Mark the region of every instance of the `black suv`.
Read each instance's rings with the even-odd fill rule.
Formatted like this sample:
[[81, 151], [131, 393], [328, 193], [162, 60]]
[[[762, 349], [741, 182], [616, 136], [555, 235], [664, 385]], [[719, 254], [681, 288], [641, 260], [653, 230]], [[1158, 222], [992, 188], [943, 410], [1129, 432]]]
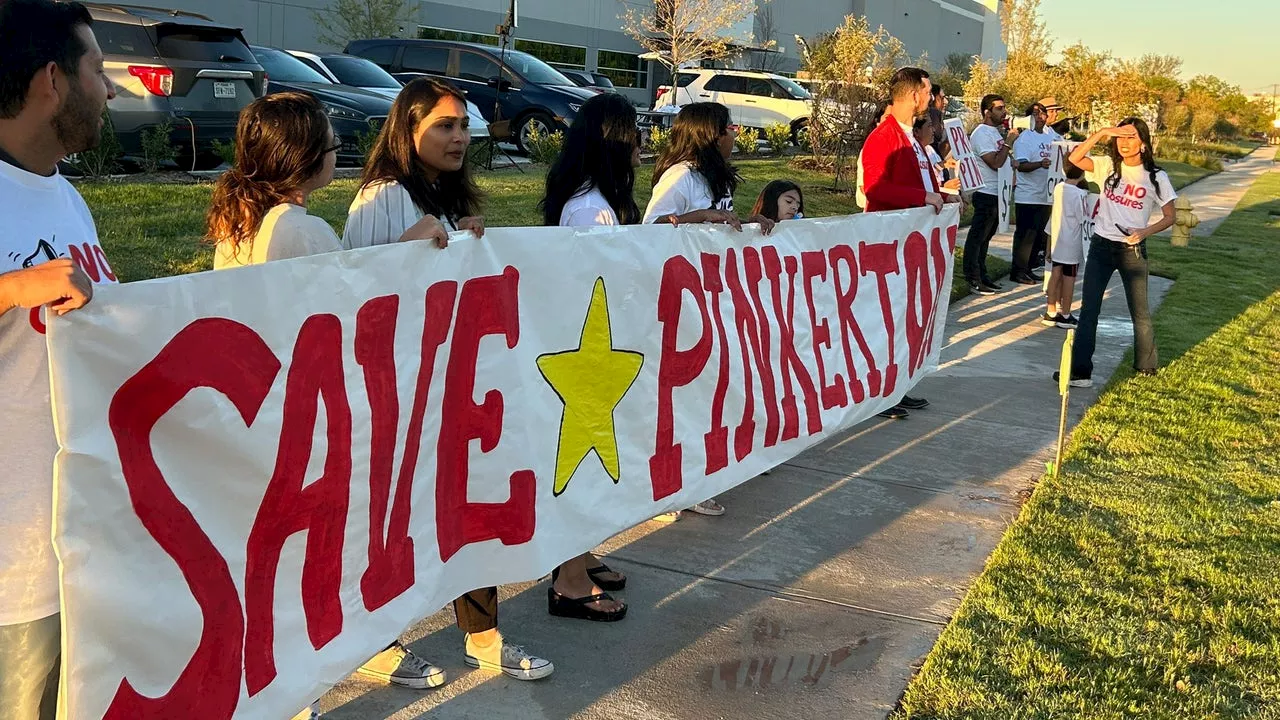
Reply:
[[501, 88], [500, 118], [511, 122], [511, 131], [518, 146], [525, 151], [527, 138], [535, 127], [541, 135], [568, 128], [584, 102], [595, 95], [595, 91], [579, 87], [557, 70], [530, 54], [508, 49], [502, 59], [505, 69], [499, 81], [500, 48], [487, 45], [442, 40], [372, 39], [351, 42], [345, 49], [346, 53], [367, 58], [405, 82], [423, 74], [445, 78], [457, 85], [480, 110], [489, 122], [495, 122], [494, 107]]
[[240, 110], [265, 92], [266, 76], [238, 29], [219, 24], [193, 13], [120, 5], [91, 4], [86, 4], [94, 20], [94, 33], [104, 54], [106, 71], [118, 92], [108, 104], [108, 112], [125, 155], [141, 156], [143, 131], [168, 122], [172, 129], [169, 139], [177, 151], [177, 163], [181, 168], [210, 169], [223, 162], [213, 148], [213, 141], [232, 141]]

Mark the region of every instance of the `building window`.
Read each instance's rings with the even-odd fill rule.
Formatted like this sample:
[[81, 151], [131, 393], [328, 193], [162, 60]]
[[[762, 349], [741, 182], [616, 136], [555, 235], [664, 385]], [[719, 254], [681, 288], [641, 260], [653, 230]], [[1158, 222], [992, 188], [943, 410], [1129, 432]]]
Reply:
[[418, 39], [444, 40], [475, 43], [496, 46], [500, 44], [498, 36], [486, 34], [460, 31], [426, 26], [418, 26]]
[[598, 72], [608, 77], [618, 87], [643, 89], [647, 87], [648, 79], [648, 63], [635, 54], [602, 49], [598, 51]]
[[586, 64], [586, 48], [582, 47], [521, 39], [516, 39], [514, 45], [515, 49], [532, 55], [554, 67], [562, 67], [573, 69], [585, 70]]

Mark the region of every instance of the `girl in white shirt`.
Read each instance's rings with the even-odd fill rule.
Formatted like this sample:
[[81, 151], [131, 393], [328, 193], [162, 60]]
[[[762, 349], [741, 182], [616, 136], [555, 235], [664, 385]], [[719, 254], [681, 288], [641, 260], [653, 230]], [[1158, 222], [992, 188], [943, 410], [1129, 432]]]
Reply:
[[[563, 148], [547, 172], [544, 198], [539, 203], [545, 225], [571, 227], [628, 225], [638, 223], [641, 217], [634, 195], [635, 168], [640, 164], [640, 147], [635, 106], [619, 94], [599, 94], [585, 102], [565, 137]], [[553, 584], [548, 590], [548, 612], [555, 616], [606, 622], [622, 620], [628, 607], [608, 593], [625, 589], [627, 577], [611, 570], [589, 551], [563, 563], [552, 574]]]
[[[743, 221], [734, 213], [733, 195], [741, 181], [737, 171], [728, 161], [733, 151], [738, 126], [732, 125], [728, 109], [719, 103], [701, 102], [683, 106], [672, 127], [670, 146], [658, 159], [653, 175], [653, 193], [643, 219], [644, 223], [666, 223], [676, 225], [684, 223], [715, 223], [726, 224], [740, 231]], [[771, 233], [774, 223], [766, 218], [755, 216], [746, 221], [759, 223], [763, 234]]]
[[[1148, 126], [1142, 119], [1130, 117], [1115, 127], [1099, 131], [1073, 150], [1070, 161], [1095, 177], [1102, 192], [1094, 224], [1095, 232], [1085, 267], [1081, 313], [1073, 349], [1071, 384], [1078, 387], [1090, 387], [1097, 326], [1103, 294], [1112, 274], [1118, 270], [1121, 274], [1134, 328], [1134, 369], [1144, 375], [1155, 375], [1159, 363], [1147, 295], [1148, 263], [1146, 239], [1172, 226], [1175, 219], [1174, 202], [1176, 195], [1168, 176], [1155, 162]], [[1105, 157], [1089, 157], [1092, 147], [1104, 139], [1112, 141]], [[1162, 218], [1151, 225], [1150, 220], [1158, 208]]]
[[[442, 249], [448, 245], [448, 230], [469, 230], [478, 238], [484, 235], [484, 220], [479, 214], [483, 197], [466, 164], [470, 138], [466, 98], [456, 87], [438, 78], [423, 77], [410, 82], [400, 91], [366, 161], [359, 193], [351, 205], [342, 243], [347, 249], [430, 238]], [[459, 627], [465, 634], [465, 662], [470, 666], [505, 674], [518, 680], [536, 680], [550, 675], [555, 668], [550, 661], [527, 653], [521, 646], [506, 643], [497, 626], [497, 588], [489, 587], [473, 591], [453, 601]]]

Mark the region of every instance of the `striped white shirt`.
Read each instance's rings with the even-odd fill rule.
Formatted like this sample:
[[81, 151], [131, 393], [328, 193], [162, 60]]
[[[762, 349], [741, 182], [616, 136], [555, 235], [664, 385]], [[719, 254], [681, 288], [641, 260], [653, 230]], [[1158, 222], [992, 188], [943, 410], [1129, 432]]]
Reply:
[[[395, 181], [374, 183], [361, 189], [351, 204], [341, 243], [345, 249], [353, 249], [397, 242], [405, 231], [424, 217], [424, 213], [416, 206], [407, 190]], [[451, 231], [457, 230], [454, 218], [440, 217], [440, 221]]]

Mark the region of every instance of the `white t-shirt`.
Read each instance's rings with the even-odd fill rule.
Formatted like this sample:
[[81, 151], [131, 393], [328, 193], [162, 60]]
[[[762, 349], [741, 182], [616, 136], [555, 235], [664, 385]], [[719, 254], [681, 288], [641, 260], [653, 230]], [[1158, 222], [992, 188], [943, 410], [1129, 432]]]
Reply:
[[944, 168], [944, 162], [935, 149], [931, 146], [926, 146], [925, 149], [934, 177], [940, 190], [943, 188], [944, 180], [943, 172]]
[[566, 202], [562, 210], [559, 223], [563, 227], [598, 226], [615, 226], [619, 224], [616, 214], [599, 189], [593, 188], [581, 190]]
[[[1039, 162], [1051, 158], [1055, 134], [1047, 128], [1045, 132], [1039, 133], [1032, 128], [1021, 132], [1015, 141], [1013, 148], [1013, 154], [1017, 162]], [[1040, 167], [1030, 172], [1019, 172], [1015, 188], [1014, 199], [1016, 203], [1046, 205], [1052, 203], [1048, 193], [1049, 168]]]
[[710, 186], [704, 176], [695, 169], [692, 164], [687, 162], [675, 165], [665, 171], [655, 187], [642, 222], [649, 224], [660, 218], [674, 214], [680, 215], [699, 210], [713, 209], [733, 211], [733, 195], [727, 195], [719, 199], [713, 198]]
[[214, 269], [260, 264], [268, 261], [306, 256], [342, 250], [341, 242], [327, 222], [320, 218], [308, 214], [305, 208], [287, 203], [275, 206], [265, 215], [252, 244], [240, 246], [233, 252], [229, 243], [220, 242], [215, 249]]
[[976, 192], [999, 196], [999, 184], [998, 171], [992, 168], [982, 159], [983, 155], [999, 152], [1006, 144], [1004, 138], [1000, 133], [999, 129], [986, 123], [981, 123], [972, 131], [970, 139], [973, 151], [978, 158], [978, 163], [984, 183], [984, 187]]
[[[396, 181], [374, 183], [361, 189], [351, 203], [341, 242], [344, 249], [353, 249], [397, 242], [404, 232], [424, 217], [424, 213], [416, 206], [407, 190]], [[440, 221], [450, 230], [456, 230], [456, 218], [440, 217]]]
[[[919, 169], [924, 190], [928, 192], [933, 192], [934, 169], [928, 155], [915, 137], [911, 126], [900, 122], [899, 126], [909, 139], [916, 154], [916, 162]], [[942, 183], [938, 182], [939, 188]]]
[[[30, 622], [59, 613], [58, 566], [52, 542], [54, 460], [57, 450], [50, 394], [49, 367], [44, 331], [45, 310], [14, 308], [0, 316], [0, 437], [3, 441], [0, 477], [0, 626]], [[0, 274], [29, 267], [57, 258], [71, 258], [97, 285], [117, 282], [98, 241], [95, 224], [83, 199], [65, 177], [33, 175], [0, 160]]]
[[1123, 242], [1129, 233], [1139, 230], [1150, 224], [1151, 216], [1166, 204], [1173, 201], [1177, 195], [1166, 172], [1162, 170], [1156, 173], [1156, 185], [1152, 184], [1150, 173], [1141, 165], [1122, 165], [1120, 182], [1113, 191], [1107, 186], [1113, 167], [1110, 157], [1094, 155], [1092, 177], [1100, 188], [1101, 198], [1095, 225], [1095, 233], [1108, 240]]
[[1089, 192], [1067, 181], [1055, 187], [1049, 232], [1051, 240], [1049, 252], [1052, 262], [1077, 265], [1084, 262], [1084, 235], [1088, 209]]

